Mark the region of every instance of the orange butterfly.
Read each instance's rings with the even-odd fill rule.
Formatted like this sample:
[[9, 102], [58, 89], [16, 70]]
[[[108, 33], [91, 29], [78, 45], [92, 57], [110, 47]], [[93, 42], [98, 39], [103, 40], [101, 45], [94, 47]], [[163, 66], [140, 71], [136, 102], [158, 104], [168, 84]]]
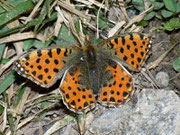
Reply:
[[130, 74], [122, 65], [123, 65], [134, 71], [140, 70], [140, 69], [148, 55], [150, 51], [151, 43], [151, 38], [147, 36], [139, 34], [129, 34], [124, 36], [118, 37], [114, 37], [104, 41], [99, 44], [95, 45], [88, 41], [83, 47], [56, 47], [36, 50], [19, 58], [15, 64], [15, 70], [21, 75], [31, 80], [41, 86], [47, 88], [53, 85], [56, 81], [62, 77], [60, 88], [60, 93], [62, 94], [63, 100], [66, 106], [71, 110], [77, 113], [81, 113], [86, 112], [94, 107], [95, 107], [96, 100], [103, 105], [110, 106], [116, 106], [125, 102], [129, 98], [133, 88], [132, 76]]

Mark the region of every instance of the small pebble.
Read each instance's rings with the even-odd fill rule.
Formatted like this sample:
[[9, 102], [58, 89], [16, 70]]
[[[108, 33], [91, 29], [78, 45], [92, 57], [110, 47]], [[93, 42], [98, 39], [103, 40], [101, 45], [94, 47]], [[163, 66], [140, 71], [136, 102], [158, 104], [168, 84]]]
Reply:
[[138, 14], [137, 10], [133, 9], [128, 9], [126, 10], [129, 17], [129, 18], [133, 18], [134, 16]]
[[157, 84], [161, 87], [167, 87], [169, 84], [169, 75], [165, 72], [161, 72], [163, 71], [159, 72], [156, 74], [156, 78]]

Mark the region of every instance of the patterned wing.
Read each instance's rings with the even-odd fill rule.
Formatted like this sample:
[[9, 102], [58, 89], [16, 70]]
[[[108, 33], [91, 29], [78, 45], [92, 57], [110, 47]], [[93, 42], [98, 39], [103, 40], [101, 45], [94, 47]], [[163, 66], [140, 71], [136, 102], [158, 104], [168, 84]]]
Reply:
[[18, 73], [19, 74], [31, 80], [39, 85], [40, 85], [43, 87], [49, 87], [55, 83], [57, 79], [61, 77], [64, 74], [59, 72], [61, 72], [63, 67], [67, 61], [70, 55], [75, 55], [77, 51], [77, 48], [73, 47], [54, 47], [56, 48], [43, 49], [39, 49], [34, 51], [19, 58], [15, 63], [15, 69]]
[[69, 109], [75, 112], [80, 114], [81, 113], [86, 112], [91, 109], [95, 107], [95, 98], [92, 92], [92, 90], [83, 85], [82, 86], [79, 82], [79, 77], [82, 75], [80, 71], [78, 70], [80, 69], [79, 66], [75, 66], [73, 67], [72, 67], [65, 73], [60, 86], [60, 91], [63, 98], [64, 103], [67, 107]]
[[132, 91], [133, 85], [132, 78], [131, 76], [125, 68], [119, 64], [113, 61], [111, 61], [110, 63], [109, 61], [107, 68], [105, 69], [112, 73], [112, 79], [109, 80], [101, 89], [101, 91], [98, 96], [98, 100], [102, 105], [111, 106], [116, 106], [125, 102], [130, 96]]
[[119, 59], [125, 63], [122, 63], [122, 64], [129, 67], [130, 69], [135, 70], [139, 70], [144, 63], [150, 51], [151, 45], [151, 37], [146, 36], [141, 34], [130, 34], [125, 36], [112, 38], [108, 40], [107, 41], [105, 45], [107, 46], [107, 48], [111, 49], [114, 55], [119, 57]]

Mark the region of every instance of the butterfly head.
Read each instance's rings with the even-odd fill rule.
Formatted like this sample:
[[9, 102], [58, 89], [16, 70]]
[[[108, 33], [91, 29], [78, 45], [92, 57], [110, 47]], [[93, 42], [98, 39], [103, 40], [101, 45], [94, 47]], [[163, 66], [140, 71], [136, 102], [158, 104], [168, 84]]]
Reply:
[[97, 60], [96, 51], [96, 47], [93, 43], [92, 39], [90, 38], [91, 39], [87, 38], [85, 42], [85, 45], [83, 47], [83, 51], [84, 55], [83, 56], [82, 61], [85, 61], [91, 65], [94, 65], [95, 64]]

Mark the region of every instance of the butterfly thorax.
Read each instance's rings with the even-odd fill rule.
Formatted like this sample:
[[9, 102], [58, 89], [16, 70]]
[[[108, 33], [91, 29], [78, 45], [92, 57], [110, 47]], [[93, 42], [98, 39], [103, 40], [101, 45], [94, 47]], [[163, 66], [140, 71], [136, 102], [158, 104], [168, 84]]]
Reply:
[[85, 59], [89, 65], [95, 65], [95, 64], [97, 60], [96, 55], [96, 51], [93, 45], [87, 45], [84, 50], [84, 55]]
[[79, 83], [91, 89], [95, 95], [99, 93], [101, 88], [109, 79], [111, 75], [110, 76], [107, 70], [106, 72], [107, 62], [99, 58], [98, 51], [98, 49], [93, 45], [88, 45], [84, 47], [83, 52], [84, 53], [83, 58], [80, 62], [79, 64], [81, 75], [77, 78], [79, 78]]

